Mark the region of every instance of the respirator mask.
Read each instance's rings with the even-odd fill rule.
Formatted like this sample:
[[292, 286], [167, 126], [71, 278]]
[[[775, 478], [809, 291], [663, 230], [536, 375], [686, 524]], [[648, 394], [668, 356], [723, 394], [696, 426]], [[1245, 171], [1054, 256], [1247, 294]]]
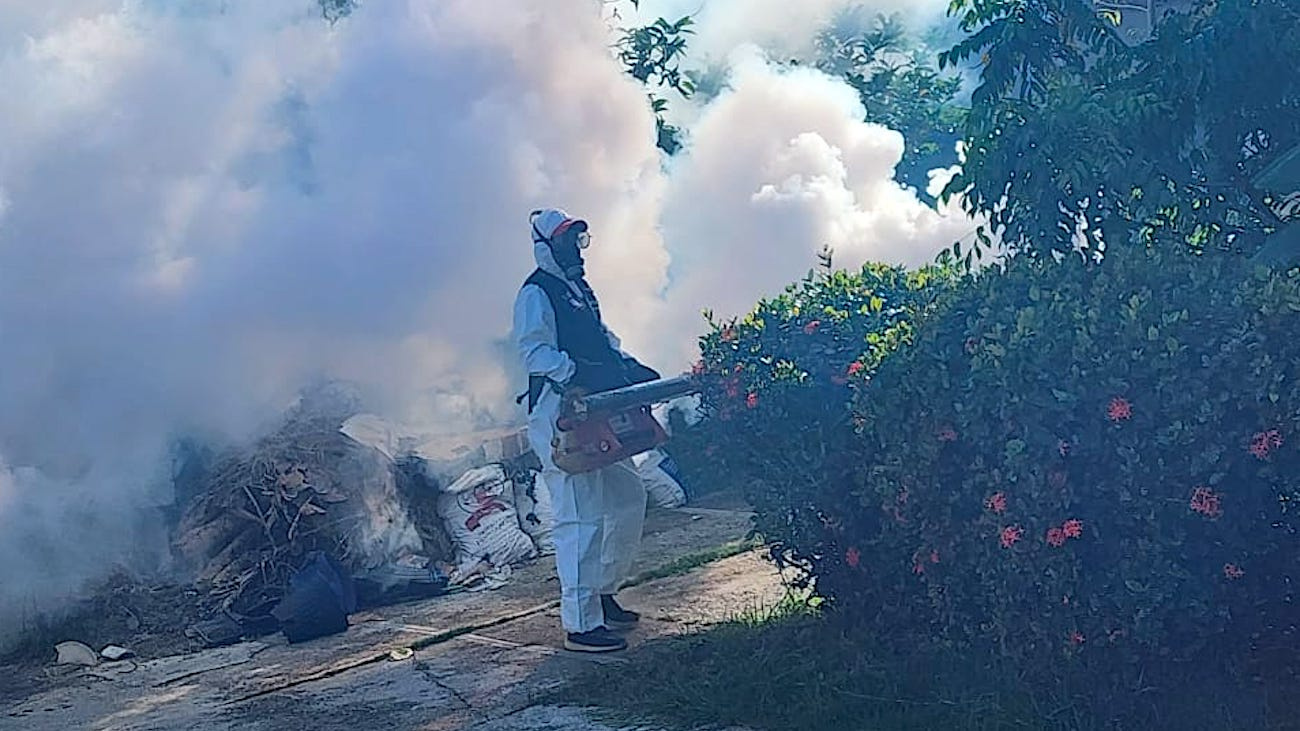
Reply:
[[535, 219], [542, 211], [534, 211], [530, 217], [533, 229], [534, 242], [545, 242], [550, 249], [553, 257], [567, 279], [576, 282], [585, 276], [584, 260], [581, 252], [590, 246], [590, 235], [587, 222], [580, 220], [570, 220], [560, 225], [550, 237], [544, 236], [537, 227]]

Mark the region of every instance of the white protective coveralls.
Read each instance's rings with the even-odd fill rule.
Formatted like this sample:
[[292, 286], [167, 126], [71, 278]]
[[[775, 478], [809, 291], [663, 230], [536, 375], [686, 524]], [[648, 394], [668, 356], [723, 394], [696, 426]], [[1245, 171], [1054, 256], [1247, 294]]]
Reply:
[[[567, 633], [585, 633], [606, 625], [600, 595], [613, 595], [628, 578], [642, 537], [648, 493], [630, 459], [594, 472], [573, 476], [558, 469], [552, 461], [551, 450], [561, 403], [560, 395], [548, 386], [543, 391], [528, 420], [528, 442], [542, 464], [541, 476], [551, 498], [554, 521], [555, 560], [561, 587], [561, 619]], [[519, 355], [527, 372], [564, 384], [575, 372], [574, 360], [558, 348], [554, 311], [543, 289], [529, 283], [520, 290], [514, 307], [513, 328]], [[534, 242], [534, 254], [538, 268], [568, 282], [545, 242]], [[536, 220], [540, 232], [548, 238], [565, 217], [561, 211], [556, 215], [543, 215]], [[618, 338], [605, 327], [613, 348], [623, 354]], [[570, 282], [570, 288], [581, 298], [581, 290]]]

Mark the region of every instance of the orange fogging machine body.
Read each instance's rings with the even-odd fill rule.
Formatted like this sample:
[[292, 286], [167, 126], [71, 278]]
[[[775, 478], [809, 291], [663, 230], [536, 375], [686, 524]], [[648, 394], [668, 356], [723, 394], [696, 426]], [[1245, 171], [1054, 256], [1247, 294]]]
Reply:
[[687, 375], [674, 378], [658, 380], [597, 393], [572, 396], [565, 399], [552, 444], [552, 459], [559, 469], [570, 474], [580, 474], [594, 471], [658, 447], [668, 441], [667, 432], [651, 413], [651, 406], [698, 392], [700, 388], [694, 377]]

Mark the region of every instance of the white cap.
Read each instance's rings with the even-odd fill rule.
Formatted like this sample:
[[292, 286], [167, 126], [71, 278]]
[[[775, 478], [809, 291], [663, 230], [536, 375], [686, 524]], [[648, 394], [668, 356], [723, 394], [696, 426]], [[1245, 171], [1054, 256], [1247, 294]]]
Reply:
[[532, 219], [532, 226], [536, 229], [533, 233], [534, 239], [539, 234], [544, 238], [552, 238], [559, 232], [571, 225], [578, 223], [585, 223], [568, 215], [564, 210], [556, 208], [540, 210]]

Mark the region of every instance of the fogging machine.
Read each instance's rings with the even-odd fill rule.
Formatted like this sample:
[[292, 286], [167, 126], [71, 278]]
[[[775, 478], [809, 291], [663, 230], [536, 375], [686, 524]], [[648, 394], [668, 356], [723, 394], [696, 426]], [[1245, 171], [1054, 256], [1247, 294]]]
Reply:
[[603, 468], [660, 446], [668, 441], [668, 434], [650, 411], [653, 405], [700, 392], [701, 387], [697, 378], [690, 374], [673, 378], [662, 379], [595, 393], [565, 396], [552, 445], [552, 459], [559, 469], [570, 474], [582, 474]]

